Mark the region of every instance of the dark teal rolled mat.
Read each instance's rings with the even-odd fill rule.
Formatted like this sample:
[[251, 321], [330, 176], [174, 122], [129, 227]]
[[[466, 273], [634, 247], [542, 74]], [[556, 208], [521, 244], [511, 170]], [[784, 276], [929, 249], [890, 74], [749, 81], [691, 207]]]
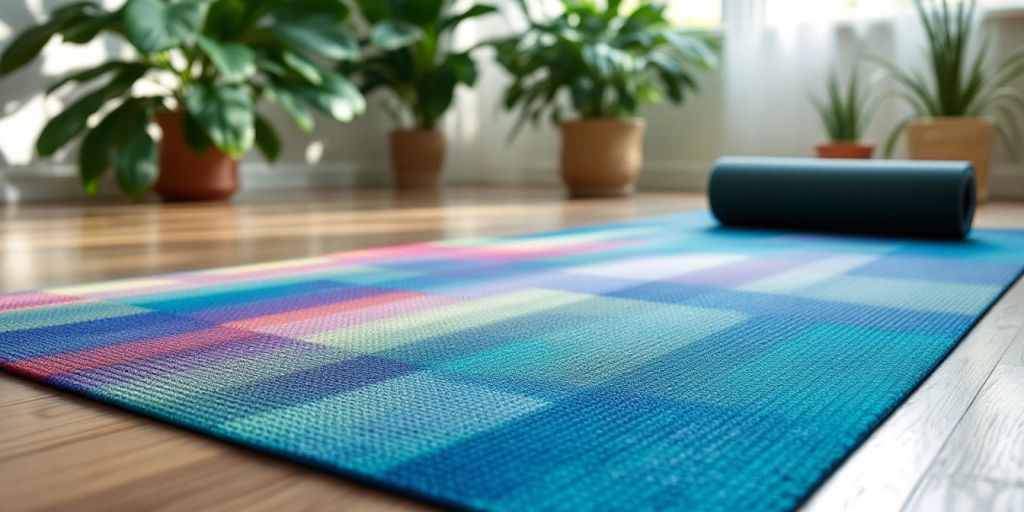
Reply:
[[859, 233], [876, 235], [930, 238], [964, 239], [970, 231], [974, 215], [976, 196], [973, 168], [969, 162], [934, 161], [850, 160], [752, 157], [723, 157], [715, 162], [709, 179], [708, 192], [713, 215], [724, 225], [749, 227]]

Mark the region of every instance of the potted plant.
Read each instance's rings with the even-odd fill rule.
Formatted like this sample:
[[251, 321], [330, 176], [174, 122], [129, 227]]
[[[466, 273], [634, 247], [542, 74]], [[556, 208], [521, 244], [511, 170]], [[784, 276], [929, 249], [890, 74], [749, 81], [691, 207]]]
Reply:
[[[674, 104], [681, 104], [687, 92], [697, 90], [694, 69], [715, 66], [719, 40], [713, 34], [677, 29], [665, 18], [665, 5], [648, 2], [628, 3], [612, 0], [605, 3], [561, 0], [562, 13], [552, 17], [536, 15], [525, 1], [519, 4], [530, 25], [526, 31], [494, 43], [498, 61], [513, 78], [505, 93], [505, 108], [520, 110], [516, 130], [526, 121], [538, 122], [544, 118], [561, 125], [562, 139], [561, 175], [572, 196], [620, 196], [632, 193], [643, 162], [642, 148], [645, 123], [636, 114], [641, 103], [659, 103], [666, 98]], [[563, 98], [574, 115], [572, 120], [564, 121]]]
[[[80, 135], [79, 170], [85, 191], [92, 194], [109, 168], [113, 169], [121, 189], [135, 199], [143, 196], [155, 183], [155, 190], [166, 200], [207, 200], [228, 198], [238, 189], [237, 160], [256, 145], [270, 161], [278, 156], [282, 143], [268, 121], [256, 112], [256, 105], [263, 97], [278, 103], [304, 131], [313, 128], [312, 108], [344, 123], [363, 112], [366, 103], [357, 88], [343, 76], [316, 63], [316, 58], [355, 59], [361, 54], [356, 40], [342, 24], [349, 12], [343, 0], [177, 0], [129, 0], [119, 9], [110, 12], [94, 2], [78, 2], [53, 10], [48, 21], [28, 29], [15, 38], [0, 58], [0, 77], [30, 62], [50, 39], [59, 36], [64, 43], [84, 44], [104, 32], [125, 38], [136, 52], [129, 60], [114, 60], [71, 74], [51, 86], [47, 93], [72, 85], [79, 87], [102, 80], [101, 84], [69, 104], [43, 128], [36, 145], [39, 155], [48, 157]], [[155, 123], [161, 130], [159, 149], [148, 128]], [[141, 82], [148, 82], [148, 93], [139, 92]]]
[[816, 147], [818, 158], [841, 158], [864, 159], [871, 158], [875, 145], [861, 142], [862, 131], [870, 121], [872, 111], [867, 108], [868, 99], [867, 92], [861, 86], [857, 67], [851, 74], [844, 91], [837, 72], [833, 72], [829, 77], [826, 85], [827, 95], [824, 100], [812, 96], [812, 101], [816, 109], [829, 137], [829, 142]]
[[463, 21], [495, 12], [496, 8], [483, 4], [472, 5], [461, 11], [453, 12], [452, 0], [409, 1], [395, 0], [359, 0], [360, 12], [372, 28], [369, 39], [371, 49], [366, 59], [353, 68], [363, 93], [367, 95], [378, 89], [388, 90], [393, 99], [389, 109], [397, 128], [390, 135], [390, 151], [393, 174], [398, 186], [404, 188], [433, 187], [439, 183], [444, 164], [447, 142], [445, 134], [437, 128], [437, 123], [452, 104], [456, 87], [460, 84], [473, 85], [477, 75], [475, 64], [468, 52], [454, 52], [451, 45], [451, 34]]
[[992, 68], [986, 64], [989, 41], [985, 39], [971, 58], [967, 48], [972, 39], [976, 10], [976, 2], [961, 2], [953, 8], [946, 0], [926, 5], [923, 0], [914, 1], [928, 40], [927, 54], [928, 76], [903, 70], [891, 63], [878, 59], [901, 87], [900, 96], [913, 108], [913, 115], [897, 125], [886, 145], [885, 154], [890, 155], [900, 134], [906, 130], [909, 156], [914, 159], [967, 160], [973, 164], [977, 181], [978, 200], [984, 200], [993, 144], [997, 133], [1004, 138], [1012, 151], [1020, 140], [1020, 131], [1016, 123], [1014, 105], [1024, 108], [1024, 96], [1008, 84], [1024, 72], [1024, 48], [1019, 48]]

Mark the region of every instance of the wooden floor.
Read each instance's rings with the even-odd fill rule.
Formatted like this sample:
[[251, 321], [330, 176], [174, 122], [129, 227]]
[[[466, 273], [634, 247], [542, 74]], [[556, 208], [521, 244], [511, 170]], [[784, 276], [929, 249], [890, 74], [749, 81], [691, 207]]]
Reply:
[[[95, 204], [0, 206], [0, 292], [55, 286], [146, 274], [303, 257], [343, 250], [458, 237], [512, 234], [646, 216], [704, 206], [700, 195], [644, 194], [625, 200], [565, 201], [555, 189], [476, 189], [404, 194], [383, 190], [271, 193], [244, 196], [231, 205]], [[260, 455], [0, 373], [0, 510], [284, 510], [338, 508], [346, 510], [415, 510], [427, 507], [320, 472]], [[1024, 510], [1024, 284], [1018, 283], [928, 380], [806, 504], [811, 510]], [[1024, 204], [991, 204], [979, 211], [979, 225], [1024, 228]]]

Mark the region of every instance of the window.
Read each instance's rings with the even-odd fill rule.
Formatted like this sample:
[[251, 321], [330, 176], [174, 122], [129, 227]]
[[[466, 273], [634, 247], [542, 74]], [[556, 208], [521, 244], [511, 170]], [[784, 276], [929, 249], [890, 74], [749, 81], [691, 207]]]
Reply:
[[722, 2], [718, 0], [668, 0], [667, 5], [667, 14], [674, 22], [683, 27], [692, 28], [711, 29], [720, 28], [722, 20]]
[[[775, 25], [795, 22], [871, 18], [912, 12], [914, 4], [913, 0], [764, 0], [764, 19], [766, 24]], [[980, 9], [1024, 8], [1024, 0], [977, 0]], [[958, 0], [950, 0], [952, 4], [959, 3]], [[940, 0], [931, 0], [938, 4]]]

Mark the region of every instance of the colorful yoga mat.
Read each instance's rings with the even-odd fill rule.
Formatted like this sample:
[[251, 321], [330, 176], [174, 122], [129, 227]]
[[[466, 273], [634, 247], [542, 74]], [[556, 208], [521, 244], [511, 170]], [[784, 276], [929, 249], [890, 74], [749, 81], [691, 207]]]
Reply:
[[351, 252], [295, 261], [160, 276], [0, 296], [0, 365], [7, 370], [223, 439], [279, 455], [451, 507], [502, 510], [784, 510], [798, 505], [932, 370], [1019, 275], [1024, 264], [1024, 232], [977, 230], [967, 242], [927, 242], [719, 229], [705, 212], [517, 237], [462, 240]]

